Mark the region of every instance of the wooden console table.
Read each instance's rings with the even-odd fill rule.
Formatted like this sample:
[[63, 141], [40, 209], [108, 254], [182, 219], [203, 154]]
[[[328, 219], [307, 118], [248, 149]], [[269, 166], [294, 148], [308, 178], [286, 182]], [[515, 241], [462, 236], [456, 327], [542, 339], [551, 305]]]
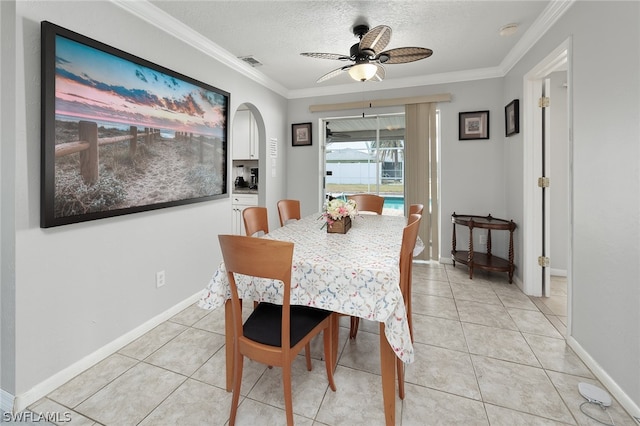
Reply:
[[[494, 218], [490, 215], [486, 216], [464, 215], [458, 215], [454, 212], [452, 216], [453, 230], [451, 255], [454, 267], [456, 262], [467, 265], [469, 270], [469, 278], [472, 279], [474, 268], [490, 271], [499, 272], [507, 272], [509, 276], [509, 283], [512, 283], [514, 267], [513, 260], [514, 255], [513, 248], [513, 235], [516, 225], [512, 220], [507, 220]], [[506, 259], [493, 255], [491, 251], [491, 230], [504, 230], [509, 231], [509, 240], [508, 259]], [[469, 228], [469, 244], [468, 251], [458, 251], [456, 248], [456, 225], [465, 226]], [[475, 252], [473, 246], [473, 232], [474, 228], [487, 229], [486, 253]]]

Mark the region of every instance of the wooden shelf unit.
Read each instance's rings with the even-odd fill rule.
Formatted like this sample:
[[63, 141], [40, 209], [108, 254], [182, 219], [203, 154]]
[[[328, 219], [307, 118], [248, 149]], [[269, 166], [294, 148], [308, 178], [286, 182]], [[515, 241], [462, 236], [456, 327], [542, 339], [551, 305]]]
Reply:
[[[452, 245], [451, 255], [454, 267], [456, 262], [467, 265], [469, 269], [469, 278], [473, 279], [473, 272], [475, 268], [495, 272], [508, 272], [510, 284], [513, 280], [514, 265], [513, 260], [514, 255], [513, 248], [513, 233], [516, 228], [516, 224], [511, 220], [494, 218], [490, 215], [486, 216], [466, 215], [458, 215], [454, 212], [451, 217], [453, 226]], [[491, 230], [505, 231], [509, 231], [509, 240], [508, 257], [507, 259], [492, 255], [491, 249]], [[469, 245], [468, 250], [460, 251], [456, 249], [456, 225], [465, 226], [469, 228]], [[486, 253], [478, 252], [474, 251], [473, 242], [473, 230], [476, 228], [487, 230]]]

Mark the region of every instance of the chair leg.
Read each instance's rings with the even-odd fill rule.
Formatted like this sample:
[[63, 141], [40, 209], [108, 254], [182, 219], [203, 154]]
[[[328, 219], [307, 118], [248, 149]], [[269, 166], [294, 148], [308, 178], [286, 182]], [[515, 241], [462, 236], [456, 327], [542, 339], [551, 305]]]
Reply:
[[359, 325], [359, 317], [354, 316], [350, 316], [350, 339], [355, 339], [358, 331]]
[[287, 364], [282, 367], [282, 372], [284, 392], [285, 408], [287, 421], [287, 425], [290, 426], [294, 425], [293, 418], [292, 393], [291, 364]]
[[325, 364], [329, 385], [332, 391], [336, 391], [336, 388], [333, 375], [333, 371], [334, 367], [333, 362], [333, 328], [330, 323], [330, 326], [323, 331], [324, 356], [325, 360]]
[[243, 366], [243, 356], [236, 350], [234, 356], [234, 372], [233, 393], [232, 397], [231, 410], [229, 422], [229, 426], [234, 426], [236, 417], [239, 399], [242, 378]]
[[404, 379], [405, 367], [404, 362], [398, 358], [396, 359], [397, 369], [398, 383], [399, 395], [400, 399], [404, 400], [405, 394]]
[[311, 358], [311, 354], [310, 343], [307, 343], [305, 346], [305, 356], [307, 368], [308, 372], [312, 370]]

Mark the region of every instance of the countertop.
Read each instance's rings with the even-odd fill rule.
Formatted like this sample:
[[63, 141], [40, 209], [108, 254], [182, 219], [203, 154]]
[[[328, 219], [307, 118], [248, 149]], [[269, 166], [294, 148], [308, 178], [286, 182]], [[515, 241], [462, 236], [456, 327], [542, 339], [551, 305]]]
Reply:
[[249, 189], [248, 187], [244, 187], [238, 188], [239, 187], [234, 187], [232, 193], [235, 194], [258, 194], [258, 190], [256, 189]]

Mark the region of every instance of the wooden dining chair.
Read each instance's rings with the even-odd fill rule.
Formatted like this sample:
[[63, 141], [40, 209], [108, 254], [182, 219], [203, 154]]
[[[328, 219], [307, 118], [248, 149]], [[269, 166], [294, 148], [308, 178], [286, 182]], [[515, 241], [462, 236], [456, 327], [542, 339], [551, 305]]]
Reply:
[[268, 222], [268, 213], [266, 207], [247, 207], [242, 212], [246, 235], [249, 236], [253, 236], [257, 233], [262, 232], [266, 235], [269, 231]]
[[[404, 301], [407, 319], [412, 342], [414, 341], [413, 330], [411, 300], [412, 300], [411, 293], [413, 254], [417, 239], [422, 215], [416, 214], [411, 214], [409, 218], [408, 223], [404, 228], [401, 248], [399, 265], [400, 269], [400, 287]], [[398, 358], [396, 359], [397, 368], [399, 395], [402, 400], [405, 395], [404, 382], [404, 362]]]
[[384, 202], [384, 198], [380, 196], [373, 194], [363, 194], [357, 194], [349, 195], [348, 198], [354, 200], [356, 203], [358, 212], [373, 212], [379, 215], [382, 214]]
[[408, 215], [417, 214], [421, 215], [423, 214], [424, 206], [423, 204], [411, 204], [409, 207]]
[[[282, 367], [283, 384], [287, 425], [293, 425], [291, 367], [299, 352], [304, 348], [308, 348], [311, 339], [322, 332], [324, 340], [324, 354], [326, 370], [330, 388], [336, 390], [331, 362], [332, 336], [330, 324], [332, 312], [305, 306], [290, 305], [292, 262], [294, 243], [288, 242], [234, 235], [219, 235], [219, 240], [230, 286], [233, 329], [233, 362], [234, 368], [233, 391], [229, 425], [233, 426], [235, 422], [241, 387], [244, 356], [269, 366]], [[242, 310], [235, 280], [234, 273], [282, 281], [283, 304], [279, 305], [263, 302], [258, 305], [243, 324], [242, 319]], [[312, 370], [310, 356], [307, 349], [306, 359], [308, 370]]]
[[301, 220], [300, 205], [300, 201], [298, 200], [285, 199], [278, 201], [277, 206], [279, 214], [280, 222], [281, 226], [283, 226], [291, 220]]

